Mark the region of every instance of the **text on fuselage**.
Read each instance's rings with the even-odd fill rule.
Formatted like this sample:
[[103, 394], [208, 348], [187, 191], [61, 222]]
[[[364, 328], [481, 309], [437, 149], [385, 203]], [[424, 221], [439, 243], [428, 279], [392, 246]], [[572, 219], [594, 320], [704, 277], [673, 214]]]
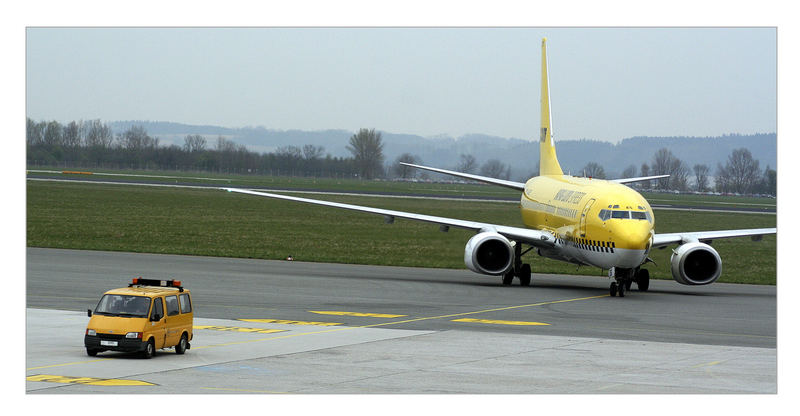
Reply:
[[566, 202], [572, 204], [578, 204], [580, 201], [586, 194], [585, 192], [581, 192], [565, 189], [561, 189], [555, 194], [554, 200], [559, 201]]

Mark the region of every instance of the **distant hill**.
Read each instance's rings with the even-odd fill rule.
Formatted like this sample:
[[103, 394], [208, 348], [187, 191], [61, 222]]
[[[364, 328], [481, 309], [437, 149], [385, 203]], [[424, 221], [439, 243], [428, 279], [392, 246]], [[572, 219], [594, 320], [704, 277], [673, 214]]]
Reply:
[[[776, 132], [750, 135], [731, 134], [718, 137], [634, 137], [625, 139], [616, 144], [586, 139], [576, 140], [555, 139], [561, 168], [578, 176], [587, 163], [593, 161], [603, 166], [609, 177], [616, 177], [630, 165], [635, 165], [638, 171], [643, 162], [651, 163], [654, 153], [664, 146], [691, 168], [694, 164], [707, 164], [714, 174], [718, 163], [724, 164], [733, 149], [746, 147], [760, 163], [761, 168], [777, 166], [777, 143]], [[489, 159], [499, 159], [512, 167], [512, 179], [522, 180], [535, 171], [538, 164], [538, 141], [474, 134], [457, 137], [424, 137], [415, 135], [381, 132], [385, 144], [384, 151], [387, 165], [403, 153], [417, 155], [425, 164], [447, 168], [456, 166], [462, 153], [473, 154], [481, 165]], [[159, 137], [162, 145], [182, 145], [186, 134], [200, 134], [207, 138], [209, 148], [213, 148], [217, 137], [222, 136], [257, 152], [270, 152], [281, 146], [311, 144], [324, 147], [326, 153], [340, 157], [351, 155], [346, 149], [349, 139], [355, 132], [343, 130], [305, 131], [297, 130], [275, 130], [258, 127], [229, 128], [216, 126], [189, 125], [169, 122], [135, 121], [118, 121], [109, 123], [115, 134], [123, 132], [132, 125], [140, 125], [152, 136]]]

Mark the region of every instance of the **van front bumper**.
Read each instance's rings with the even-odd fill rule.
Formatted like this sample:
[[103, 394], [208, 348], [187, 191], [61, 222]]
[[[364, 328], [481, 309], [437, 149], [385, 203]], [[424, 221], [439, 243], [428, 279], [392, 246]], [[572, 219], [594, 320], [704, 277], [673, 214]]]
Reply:
[[95, 336], [85, 335], [84, 342], [86, 348], [91, 350], [102, 351], [140, 352], [145, 350], [147, 342], [144, 342], [140, 339], [130, 338], [126, 338], [123, 336], [109, 336], [109, 334], [99, 334]]

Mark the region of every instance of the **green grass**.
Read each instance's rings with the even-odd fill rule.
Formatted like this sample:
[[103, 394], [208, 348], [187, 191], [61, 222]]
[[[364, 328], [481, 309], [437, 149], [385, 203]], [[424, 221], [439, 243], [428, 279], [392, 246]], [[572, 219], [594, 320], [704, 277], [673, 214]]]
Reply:
[[[238, 186], [306, 190], [317, 190], [321, 189], [340, 192], [363, 192], [426, 195], [475, 196], [501, 198], [519, 198], [519, 192], [505, 188], [477, 183], [436, 183], [381, 180], [362, 180], [350, 178], [329, 178], [295, 177], [252, 175], [214, 174], [202, 172], [123, 171], [98, 170], [94, 173], [105, 173], [139, 175], [153, 175], [148, 178], [74, 174], [65, 174], [56, 176], [72, 179], [92, 179], [99, 180], [140, 179], [160, 183], [187, 183], [220, 186]], [[31, 178], [53, 176], [53, 174], [29, 172], [27, 176]], [[160, 178], [156, 176], [171, 176], [171, 178]], [[37, 170], [59, 170], [42, 168]], [[69, 169], [74, 172], [79, 169]]]
[[[212, 190], [62, 183], [29, 181], [27, 185], [27, 246], [272, 259], [283, 259], [289, 254], [302, 261], [451, 268], [463, 268], [463, 249], [472, 232], [454, 229], [442, 234], [435, 225], [399, 219], [388, 226], [380, 216]], [[515, 204], [501, 203], [392, 198], [325, 196], [321, 199], [522, 227], [519, 211]], [[720, 281], [743, 283], [776, 284], [776, 236], [766, 236], [762, 242], [755, 243], [746, 238], [714, 241], [714, 246], [723, 258], [723, 275]], [[776, 225], [776, 216], [771, 215], [665, 211], [656, 211], [657, 232], [772, 227]], [[571, 265], [527, 254], [524, 261], [531, 263], [534, 272], [600, 275], [599, 269]], [[659, 266], [649, 266], [652, 277], [669, 279], [669, 249], [653, 251], [652, 256]]]
[[[350, 178], [317, 178], [208, 173], [204, 172], [114, 170], [68, 169], [74, 171], [90, 170], [96, 173], [103, 173], [156, 176], [145, 180], [161, 183], [188, 183], [221, 186], [242, 186], [264, 188], [308, 190], [317, 190], [321, 189], [340, 192], [357, 192], [422, 195], [463, 196], [505, 198], [519, 198], [519, 191], [486, 184], [472, 183], [443, 183], [409, 182], [382, 180], [362, 180]], [[774, 210], [776, 206], [776, 199], [766, 198], [641, 192], [653, 205], [667, 205], [726, 208], [745, 208], [759, 210]], [[92, 179], [133, 179], [116, 176], [108, 176], [96, 175]], [[71, 175], [59, 175], [60, 177], [78, 179], [89, 179], [87, 175]], [[34, 178], [54, 175], [34, 172], [29, 172], [28, 177]], [[32, 166], [32, 170], [51, 170], [60, 171], [60, 169], [38, 168]], [[171, 176], [168, 178], [161, 178], [157, 176]]]

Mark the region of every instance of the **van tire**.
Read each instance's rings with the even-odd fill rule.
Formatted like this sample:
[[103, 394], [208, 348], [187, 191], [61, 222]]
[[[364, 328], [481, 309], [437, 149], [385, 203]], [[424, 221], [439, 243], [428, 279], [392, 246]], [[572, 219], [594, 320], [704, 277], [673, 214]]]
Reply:
[[179, 342], [175, 347], [175, 350], [176, 354], [184, 354], [187, 348], [188, 342], [186, 333], [183, 333]]
[[97, 356], [98, 352], [98, 350], [91, 349], [87, 348], [86, 351], [88, 356], [93, 357]]
[[142, 357], [146, 359], [149, 359], [156, 355], [154, 340], [151, 338], [145, 347], [144, 351], [142, 351]]

